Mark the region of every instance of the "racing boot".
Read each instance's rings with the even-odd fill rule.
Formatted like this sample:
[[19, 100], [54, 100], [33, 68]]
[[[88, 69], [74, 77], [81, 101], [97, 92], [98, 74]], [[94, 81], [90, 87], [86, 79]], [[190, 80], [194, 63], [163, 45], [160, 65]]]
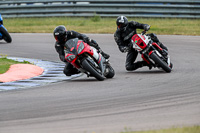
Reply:
[[101, 53], [104, 58], [107, 59], [111, 56], [107, 54], [100, 49], [99, 48], [98, 53]]
[[111, 56], [102, 51], [101, 53], [104, 58], [107, 59]]
[[100, 52], [104, 58], [107, 59], [111, 56], [107, 54], [101, 50], [99, 46], [95, 40], [91, 40], [91, 41], [90, 45], [96, 48], [99, 54]]
[[152, 69], [152, 65], [149, 64], [145, 61], [141, 61], [142, 67], [145, 66], [149, 67], [149, 71], [150, 70]]

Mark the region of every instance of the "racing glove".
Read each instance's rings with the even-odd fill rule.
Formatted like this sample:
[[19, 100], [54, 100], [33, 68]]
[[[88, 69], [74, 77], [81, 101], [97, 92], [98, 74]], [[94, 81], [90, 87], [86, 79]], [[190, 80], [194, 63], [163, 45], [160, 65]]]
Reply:
[[95, 40], [88, 38], [90, 37], [85, 37], [84, 36], [83, 41], [91, 46], [95, 47], [96, 49], [97, 47], [97, 51], [99, 49], [98, 46], [97, 42]]
[[91, 38], [90, 40], [89, 37], [85, 36], [84, 38], [83, 36], [83, 41], [86, 43], [90, 43]]
[[147, 31], [150, 29], [150, 25], [146, 24], [144, 26], [144, 30]]
[[125, 47], [121, 47], [119, 48], [122, 53], [125, 53], [129, 51], [130, 49], [130, 47], [124, 46]]

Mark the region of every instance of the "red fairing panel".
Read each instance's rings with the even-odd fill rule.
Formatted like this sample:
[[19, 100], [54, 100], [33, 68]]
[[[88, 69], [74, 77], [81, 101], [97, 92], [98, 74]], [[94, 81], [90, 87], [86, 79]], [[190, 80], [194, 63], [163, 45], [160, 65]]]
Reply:
[[93, 54], [93, 48], [91, 46], [84, 42], [80, 40], [78, 42], [77, 49], [78, 51], [78, 48], [81, 42], [84, 44], [84, 49], [82, 51], [79, 55], [80, 55], [86, 52], [87, 53], [88, 53], [93, 56], [94, 52]]

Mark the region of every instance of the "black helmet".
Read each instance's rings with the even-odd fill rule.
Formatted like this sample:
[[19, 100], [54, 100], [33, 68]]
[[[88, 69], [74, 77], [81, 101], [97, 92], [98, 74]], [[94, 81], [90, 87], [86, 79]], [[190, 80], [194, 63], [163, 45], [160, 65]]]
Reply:
[[61, 25], [59, 26], [57, 26], [54, 30], [53, 35], [54, 33], [54, 37], [56, 40], [57, 41], [60, 43], [62, 43], [66, 41], [66, 31], [67, 31], [65, 27], [66, 26]]
[[128, 19], [124, 16], [119, 16], [116, 21], [116, 23], [119, 29], [121, 30], [125, 29], [125, 28], [128, 24]]

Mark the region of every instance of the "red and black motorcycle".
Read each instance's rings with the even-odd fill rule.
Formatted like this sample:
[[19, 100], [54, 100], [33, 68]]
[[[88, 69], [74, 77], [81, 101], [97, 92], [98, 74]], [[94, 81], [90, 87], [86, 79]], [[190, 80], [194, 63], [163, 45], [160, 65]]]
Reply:
[[69, 62], [76, 68], [83, 73], [87, 74], [88, 78], [90, 76], [97, 78], [96, 79], [101, 81], [105, 79], [106, 78], [111, 78], [115, 75], [115, 71], [114, 70], [111, 66], [109, 62], [109, 60], [105, 59], [100, 53], [99, 54], [95, 48], [89, 45], [81, 40], [78, 40], [78, 38], [74, 38], [76, 39], [71, 39], [66, 42], [65, 47], [65, 59]]
[[141, 55], [144, 61], [145, 61], [150, 65], [154, 67], [162, 68], [165, 72], [170, 73], [172, 69], [172, 63], [170, 62], [170, 58], [169, 54], [167, 57], [163, 54], [163, 50], [157, 43], [152, 41], [151, 37], [145, 34], [146, 32], [147, 31], [143, 31], [141, 34], [137, 34], [133, 35], [131, 39], [131, 43], [132, 47], [138, 51]]

